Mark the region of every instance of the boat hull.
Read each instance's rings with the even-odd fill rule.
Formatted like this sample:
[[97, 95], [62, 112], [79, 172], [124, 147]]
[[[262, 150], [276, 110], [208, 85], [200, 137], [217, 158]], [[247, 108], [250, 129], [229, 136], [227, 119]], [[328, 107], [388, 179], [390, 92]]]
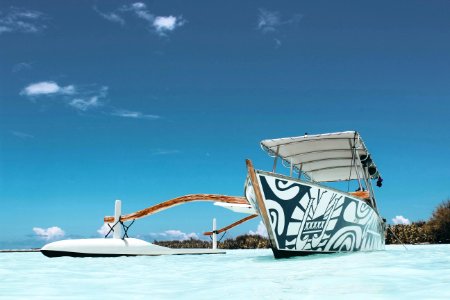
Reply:
[[78, 257], [107, 257], [130, 256], [149, 256], [168, 255], [221, 254], [225, 253], [224, 251], [215, 249], [177, 249], [164, 247], [152, 244], [145, 241], [133, 238], [118, 239], [110, 238], [99, 238], [95, 239], [84, 239], [64, 240], [51, 243], [46, 245], [41, 249], [41, 253], [48, 257], [59, 257], [63, 256]]
[[281, 258], [321, 253], [326, 253], [383, 250], [385, 245], [384, 238], [385, 224], [376, 211], [365, 200], [353, 197], [349, 194], [330, 188], [277, 174], [260, 171], [254, 171], [256, 176], [249, 176], [246, 182], [245, 194], [247, 199], [262, 218], [267, 230], [272, 246], [273, 253], [276, 258]]

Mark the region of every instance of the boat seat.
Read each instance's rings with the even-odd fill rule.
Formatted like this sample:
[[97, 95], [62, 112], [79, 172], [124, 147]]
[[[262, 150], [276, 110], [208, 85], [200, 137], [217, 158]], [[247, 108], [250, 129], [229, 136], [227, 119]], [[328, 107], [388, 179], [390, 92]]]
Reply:
[[353, 196], [367, 200], [371, 199], [370, 198], [370, 196], [369, 191], [358, 191], [354, 192], [350, 192], [349, 194], [351, 194]]

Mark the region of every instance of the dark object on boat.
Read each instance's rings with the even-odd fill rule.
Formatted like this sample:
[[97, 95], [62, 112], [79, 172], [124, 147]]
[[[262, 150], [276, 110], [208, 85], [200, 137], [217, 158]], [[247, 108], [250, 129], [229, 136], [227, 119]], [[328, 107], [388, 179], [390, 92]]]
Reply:
[[382, 184], [383, 180], [381, 176], [379, 176], [376, 183], [377, 187], [382, 187]]

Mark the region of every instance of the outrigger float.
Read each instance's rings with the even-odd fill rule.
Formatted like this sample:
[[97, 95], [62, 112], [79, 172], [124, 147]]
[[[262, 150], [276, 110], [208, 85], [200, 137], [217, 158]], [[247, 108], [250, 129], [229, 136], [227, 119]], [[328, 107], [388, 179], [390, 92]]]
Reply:
[[[256, 217], [260, 216], [267, 230], [274, 257], [279, 258], [325, 253], [384, 250], [385, 220], [380, 216], [371, 181], [377, 179], [377, 186], [382, 186], [382, 179], [372, 158], [358, 132], [354, 131], [334, 133], [265, 140], [260, 143], [262, 147], [274, 160], [272, 171], [268, 172], [254, 169], [251, 161], [247, 160], [247, 176], [244, 193], [245, 197], [204, 194], [198, 194], [182, 196], [127, 215], [121, 215], [121, 202], [116, 200], [115, 216], [106, 216], [103, 221], [111, 225], [113, 239], [84, 239], [59, 241], [45, 245], [40, 251], [48, 257], [65, 256], [119, 256], [193, 254], [216, 254], [225, 252], [217, 249], [217, 235]], [[148, 216], [174, 206], [194, 201], [213, 201], [217, 205], [248, 216], [218, 231], [213, 220], [213, 231], [203, 233], [213, 237], [212, 249], [174, 249], [155, 245], [139, 239], [127, 238], [128, 226], [123, 223]], [[324, 182], [357, 181], [358, 191], [352, 192], [339, 190], [325, 185]], [[289, 170], [289, 176], [276, 173], [277, 163], [280, 159]]]
[[[186, 203], [197, 201], [212, 201], [216, 203], [235, 205], [243, 205], [250, 206], [244, 197], [239, 197], [209, 194], [193, 194], [172, 199], [133, 213], [125, 215], [121, 215], [121, 200], [116, 200], [115, 205], [115, 216], [104, 216], [104, 222], [109, 225], [110, 230], [104, 238], [63, 240], [50, 243], [41, 248], [41, 253], [48, 257], [72, 256], [73, 257], [104, 257], [127, 256], [146, 256], [169, 255], [208, 254], [224, 254], [224, 251], [217, 249], [217, 235], [257, 216], [253, 215], [238, 221], [221, 229], [216, 230], [216, 219], [213, 220], [213, 230], [203, 234], [212, 236], [212, 249], [177, 249], [159, 246], [139, 239], [128, 237], [128, 229], [135, 220], [155, 214], [169, 208]], [[129, 221], [133, 222], [128, 225], [124, 223]], [[113, 233], [112, 238], [108, 238], [111, 232]]]

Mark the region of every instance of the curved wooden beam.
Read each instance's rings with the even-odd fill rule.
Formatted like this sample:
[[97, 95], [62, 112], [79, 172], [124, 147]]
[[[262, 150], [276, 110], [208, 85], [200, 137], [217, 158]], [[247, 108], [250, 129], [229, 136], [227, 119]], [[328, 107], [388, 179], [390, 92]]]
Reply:
[[267, 229], [269, 238], [272, 244], [272, 245], [276, 245], [274, 238], [270, 229], [270, 218], [267, 213], [268, 210], [266, 208], [265, 203], [263, 199], [262, 193], [262, 189], [260, 188], [258, 180], [255, 169], [254, 169], [252, 161], [248, 159], [246, 159], [246, 163], [247, 167], [248, 175], [252, 184], [258, 208], [257, 211], [261, 216], [263, 222]]
[[[137, 219], [142, 218], [169, 208], [175, 206], [186, 203], [190, 202], [201, 201], [208, 201], [229, 203], [238, 204], [249, 204], [246, 198], [242, 197], [221, 195], [213, 194], [192, 194], [175, 198], [158, 204], [133, 213], [121, 216], [120, 220], [123, 222]], [[104, 223], [110, 223], [114, 222], [114, 216], [104, 216]]]
[[[231, 224], [216, 231], [216, 234], [218, 234], [228, 230], [245, 222], [254, 218], [258, 216], [259, 215], [255, 214], [246, 217], [238, 221]], [[213, 232], [204, 232], [203, 234], [208, 236], [213, 234]]]

